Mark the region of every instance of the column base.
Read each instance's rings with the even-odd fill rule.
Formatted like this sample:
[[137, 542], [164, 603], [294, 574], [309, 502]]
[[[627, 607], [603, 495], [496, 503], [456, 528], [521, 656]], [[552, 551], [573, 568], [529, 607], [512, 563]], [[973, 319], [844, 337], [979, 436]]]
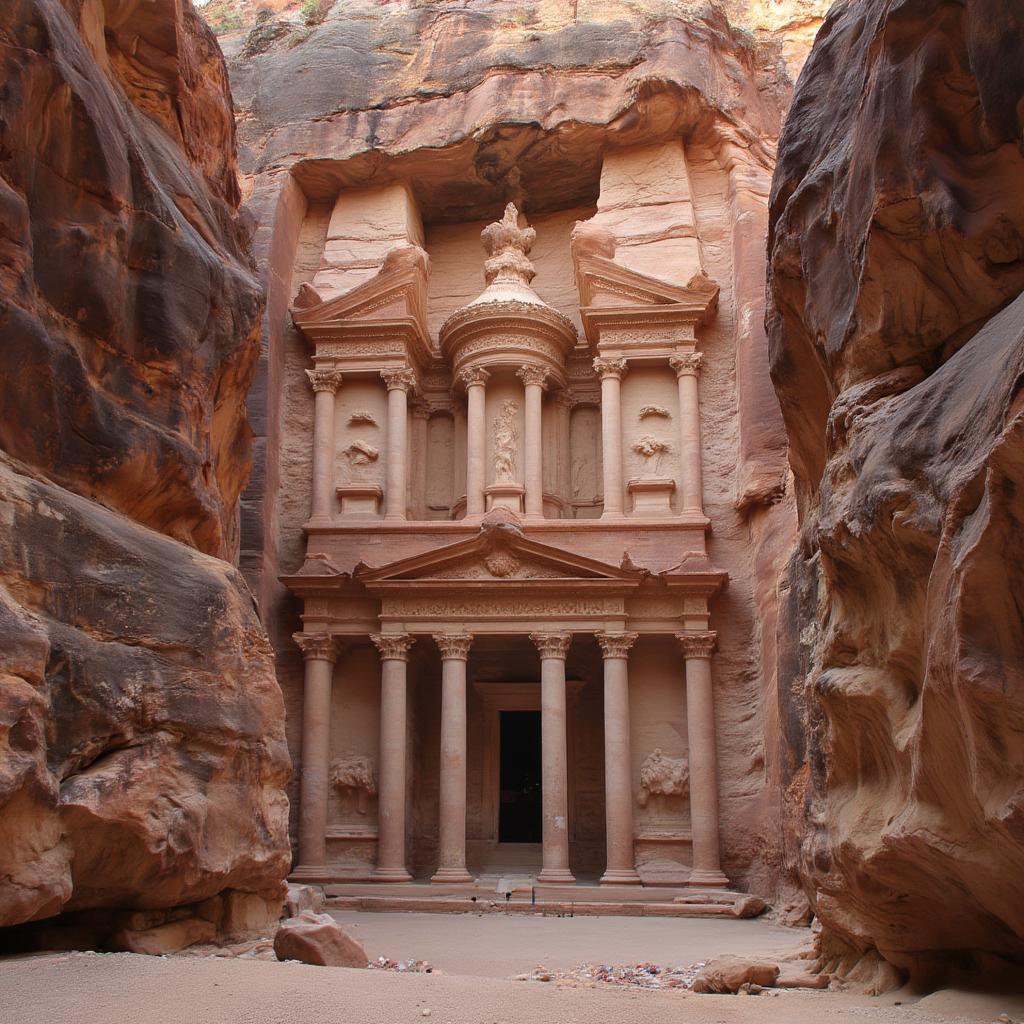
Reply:
[[376, 868], [371, 875], [373, 882], [390, 883], [403, 883], [412, 881], [412, 877], [403, 867], [397, 868]]
[[436, 884], [473, 883], [476, 879], [464, 868], [448, 867], [438, 868], [436, 873], [431, 877], [430, 882]]
[[543, 868], [536, 878], [538, 884], [575, 884], [576, 880], [573, 874], [566, 868]]
[[695, 869], [691, 873], [685, 884], [692, 887], [715, 888], [727, 888], [729, 885], [729, 880], [721, 871], [700, 869]]
[[315, 865], [303, 864], [295, 866], [287, 877], [291, 880], [298, 882], [322, 882], [331, 878], [331, 871], [326, 864]]
[[641, 880], [635, 869], [607, 870], [600, 880], [600, 885], [642, 885]]

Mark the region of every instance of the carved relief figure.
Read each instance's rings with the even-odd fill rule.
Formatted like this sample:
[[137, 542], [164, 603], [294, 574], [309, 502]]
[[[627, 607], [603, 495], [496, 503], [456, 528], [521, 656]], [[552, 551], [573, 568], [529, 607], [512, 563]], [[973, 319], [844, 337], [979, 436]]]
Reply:
[[334, 760], [331, 765], [331, 781], [342, 797], [354, 797], [358, 814], [366, 815], [368, 798], [376, 795], [377, 790], [374, 778], [372, 759], [364, 755], [349, 753]]
[[642, 420], [649, 417], [655, 417], [667, 419], [671, 419], [671, 415], [668, 409], [659, 405], [645, 405], [639, 411], [638, 416], [638, 420]]
[[503, 403], [501, 413], [494, 419], [494, 444], [493, 463], [496, 483], [516, 483], [516, 463], [519, 434], [516, 422], [516, 415], [520, 406], [514, 400], [508, 399]]
[[632, 444], [631, 448], [645, 459], [645, 470], [652, 476], [658, 476], [662, 459], [665, 453], [671, 451], [671, 445], [665, 441], [648, 434], [640, 437]]
[[366, 475], [367, 471], [365, 467], [372, 465], [379, 459], [379, 449], [362, 440], [356, 440], [351, 443], [342, 451], [348, 461], [350, 477], [354, 480], [362, 480]]
[[638, 802], [642, 808], [647, 806], [650, 796], [655, 794], [665, 796], [687, 796], [689, 789], [689, 766], [687, 757], [675, 758], [665, 755], [660, 748], [655, 748], [642, 764], [640, 771], [640, 788], [638, 794]]

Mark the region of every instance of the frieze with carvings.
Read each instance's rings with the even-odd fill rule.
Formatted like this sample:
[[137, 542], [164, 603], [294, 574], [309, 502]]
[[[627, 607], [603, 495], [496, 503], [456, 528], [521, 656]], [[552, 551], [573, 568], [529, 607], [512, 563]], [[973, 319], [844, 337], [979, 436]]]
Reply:
[[615, 616], [624, 614], [624, 601], [620, 598], [577, 598], [567, 597], [562, 599], [522, 598], [496, 599], [482, 596], [471, 600], [415, 598], [384, 599], [382, 606], [382, 617], [409, 617], [434, 618], [461, 617], [471, 619], [491, 618], [500, 616], [514, 618]]
[[316, 350], [317, 357], [338, 358], [353, 356], [382, 355], [405, 355], [406, 349], [401, 341], [379, 341], [354, 343], [348, 342], [334, 343], [318, 343]]

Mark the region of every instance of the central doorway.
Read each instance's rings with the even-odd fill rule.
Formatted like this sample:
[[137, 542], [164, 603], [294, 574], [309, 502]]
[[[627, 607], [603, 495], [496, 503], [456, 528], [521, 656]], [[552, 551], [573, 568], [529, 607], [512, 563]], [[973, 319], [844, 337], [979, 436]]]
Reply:
[[540, 843], [542, 839], [541, 714], [539, 710], [500, 711], [499, 828], [498, 843]]

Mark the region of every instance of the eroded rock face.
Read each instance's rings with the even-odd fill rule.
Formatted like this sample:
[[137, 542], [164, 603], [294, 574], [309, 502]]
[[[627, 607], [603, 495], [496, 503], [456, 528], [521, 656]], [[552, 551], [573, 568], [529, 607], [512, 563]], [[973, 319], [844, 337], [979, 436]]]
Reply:
[[772, 372], [786, 420], [802, 515], [802, 544], [791, 564], [788, 607], [783, 617], [784, 714], [797, 718], [806, 700], [808, 820], [798, 860], [834, 966], [870, 983], [879, 953], [887, 965], [873, 983], [881, 988], [908, 972], [925, 981], [946, 978], [951, 964], [986, 968], [995, 957], [1024, 961], [1024, 691], [1020, 594], [1024, 561], [1019, 493], [1024, 483], [1024, 453], [1019, 392], [1024, 356], [1024, 156], [1020, 146], [1024, 89], [1024, 28], [1017, 4], [872, 1], [833, 7], [805, 68], [782, 140], [773, 187], [769, 318]]
[[267, 640], [243, 580], [223, 558], [237, 552], [237, 498], [250, 470], [244, 402], [257, 359], [261, 290], [250, 268], [235, 176], [232, 113], [223, 64], [213, 39], [188, 2], [122, 3], [111, 0], [11, 0], [0, 8], [0, 80], [4, 81], [0, 144], [0, 610], [0, 926], [35, 921], [69, 910], [169, 908], [232, 890], [275, 897], [288, 864], [283, 708]]

